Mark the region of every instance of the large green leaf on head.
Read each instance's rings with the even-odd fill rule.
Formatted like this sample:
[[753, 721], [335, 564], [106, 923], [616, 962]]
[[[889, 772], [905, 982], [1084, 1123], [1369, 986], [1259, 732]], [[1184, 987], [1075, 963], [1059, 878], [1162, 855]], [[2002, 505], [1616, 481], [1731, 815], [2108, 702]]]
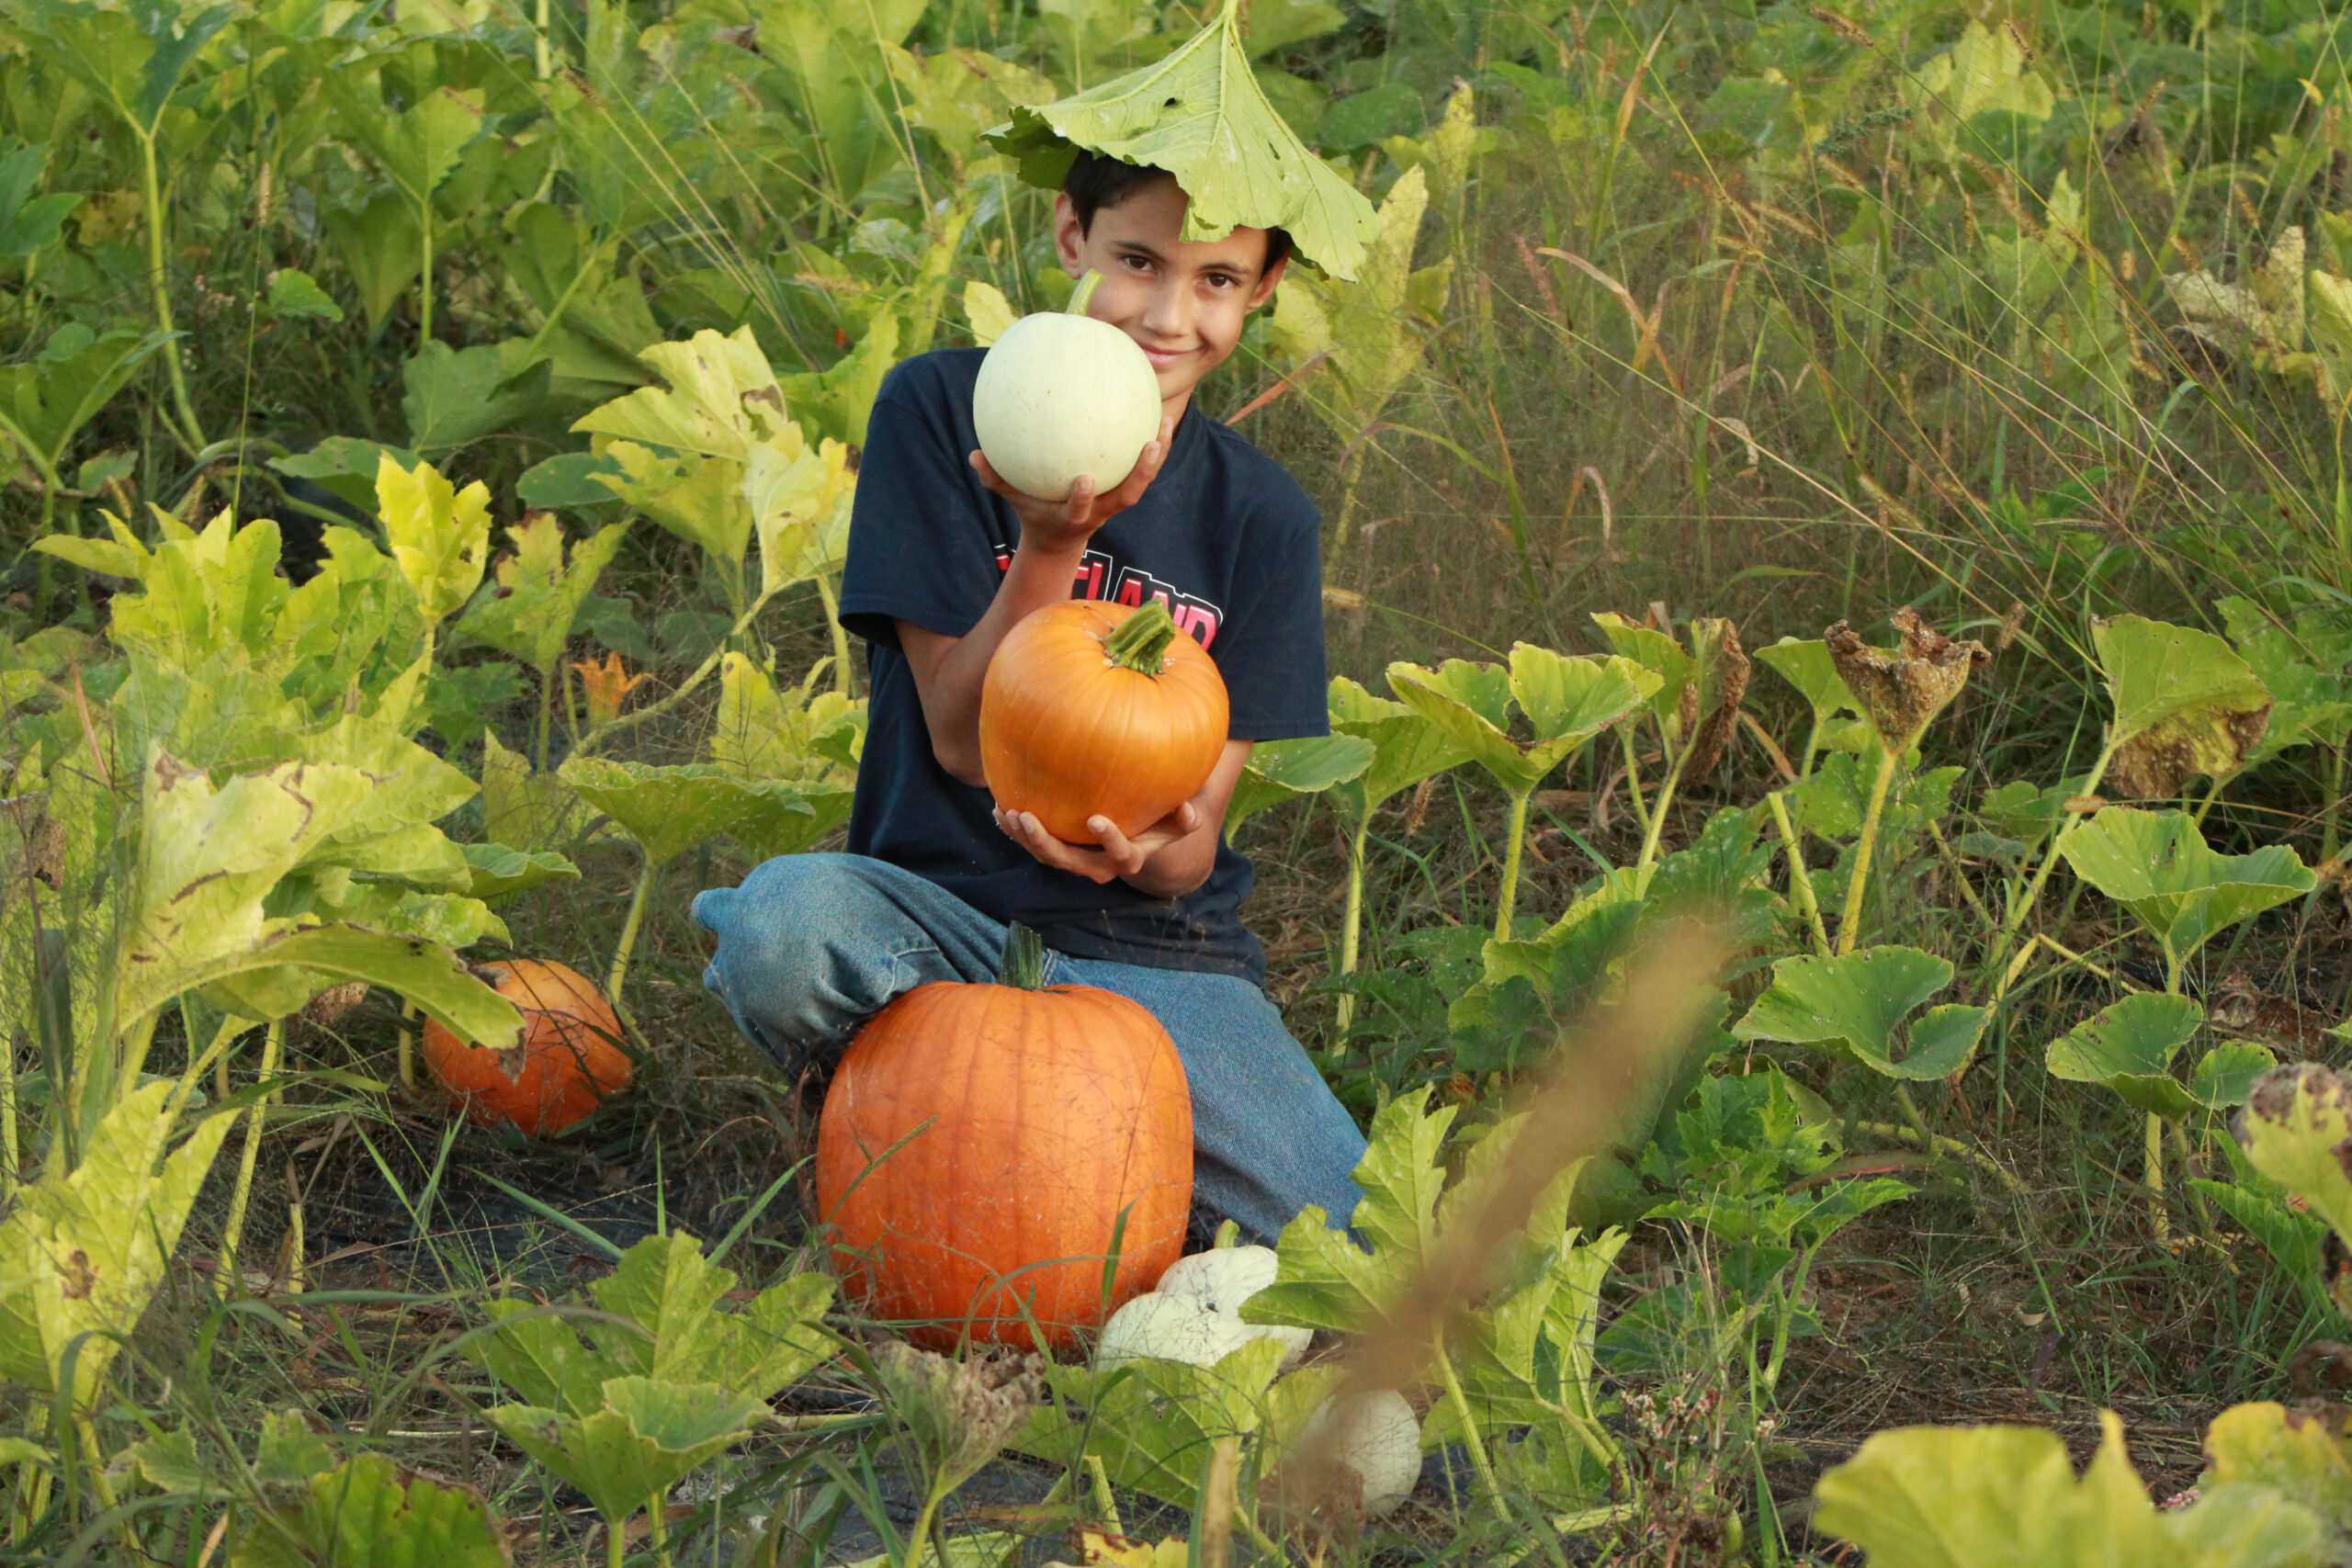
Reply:
[[1014, 107], [1011, 123], [989, 134], [993, 145], [1020, 160], [1023, 179], [1057, 190], [1080, 149], [1170, 172], [1190, 199], [1182, 239], [1217, 240], [1238, 226], [1284, 229], [1303, 257], [1341, 279], [1351, 279], [1376, 231], [1376, 218], [1364, 197], [1305, 146], [1263, 96], [1252, 71], [1238, 22], [1236, 0], [1226, 0], [1218, 16], [1185, 44], [1160, 61], [1052, 105]]
[[715, 1384], [679, 1383], [639, 1377], [616, 1377], [603, 1384], [601, 1406], [590, 1415], [577, 1416], [530, 1405], [502, 1405], [490, 1413], [501, 1434], [560, 1479], [580, 1489], [612, 1529], [720, 1452], [749, 1437], [752, 1423], [767, 1413], [763, 1403], [746, 1395], [731, 1395]]
[[1841, 956], [1805, 956], [1781, 960], [1773, 965], [1773, 983], [1732, 1029], [1735, 1039], [1802, 1043], [1839, 1052], [1884, 1076], [1906, 1080], [1946, 1077], [1965, 1064], [1990, 1016], [1986, 1008], [1951, 1003], [1930, 1009], [1907, 1027], [1907, 1047], [1897, 1060], [1896, 1043], [1906, 1019], [1953, 977], [1950, 961], [1908, 946], [1881, 946]]
[[2167, 798], [2179, 795], [2195, 775], [2228, 780], [2256, 759], [2272, 714], [2272, 696], [2252, 667], [2221, 637], [2208, 632], [2127, 615], [2093, 622], [2093, 639], [2114, 710], [2107, 742], [2112, 754], [2102, 787], [2125, 798]]
[[306, 1478], [298, 1500], [253, 1520], [229, 1558], [232, 1568], [502, 1568], [511, 1561], [504, 1537], [481, 1495], [470, 1487], [445, 1484], [423, 1476], [406, 1475], [384, 1455], [358, 1454], [340, 1465]]
[[2157, 938], [2173, 964], [2183, 964], [2211, 937], [2230, 926], [2310, 891], [2315, 879], [2290, 847], [2274, 843], [2237, 856], [2211, 851], [2192, 817], [2179, 811], [2152, 812], [2132, 807], [2107, 807], [2060, 841], [2059, 850], [2077, 876], [2129, 909]]
[[545, 679], [552, 675], [580, 610], [623, 541], [628, 525], [612, 524], [573, 545], [567, 563], [561, 525], [552, 513], [540, 512], [507, 531], [514, 551], [494, 564], [495, 587], [477, 596], [458, 623], [458, 629], [529, 666]]
[[1374, 743], [1357, 735], [1337, 734], [1255, 743], [1228, 804], [1224, 825], [1227, 836], [1251, 816], [1299, 795], [1318, 794], [1362, 776], [1377, 756]]
[[2216, 1487], [2187, 1508], [2160, 1514], [2129, 1462], [2119, 1417], [2102, 1412], [2102, 1446], [2078, 1482], [2062, 1439], [2046, 1429], [2024, 1427], [1908, 1427], [1876, 1434], [1849, 1461], [1826, 1472], [1816, 1487], [1814, 1523], [1820, 1531], [1860, 1546], [1876, 1568], [1974, 1568], [2129, 1562], [2139, 1568], [2317, 1568], [2327, 1560], [2322, 1524], [2309, 1508], [2273, 1487], [2241, 1483]]
[[573, 757], [560, 769], [558, 778], [572, 793], [612, 818], [657, 864], [722, 833], [756, 843], [787, 836], [815, 811], [798, 790], [784, 783], [749, 778], [715, 763], [664, 767], [592, 757]]
[[[1386, 671], [1393, 691], [1408, 706], [1452, 737], [1511, 794], [1526, 795], [1558, 764], [1657, 691], [1660, 677], [1621, 655], [1602, 660], [1573, 658], [1522, 642], [1514, 647], [1509, 667], [1453, 660], [1435, 671], [1400, 661]], [[1532, 728], [1533, 739], [1522, 742], [1512, 734], [1514, 705]]]
[[2140, 1110], [2167, 1118], [2184, 1115], [2198, 1103], [2171, 1074], [2172, 1058], [2205, 1022], [2203, 1005], [2188, 998], [2152, 992], [2132, 995], [2104, 1009], [2051, 1044], [2044, 1064], [2054, 1077], [2072, 1081], [2102, 1083]]
[[[178, 1120], [169, 1082], [153, 1082], [126, 1095], [95, 1122], [83, 1145], [81, 1163], [68, 1174], [57, 1160], [40, 1181], [19, 1190], [14, 1208], [0, 1224], [0, 1376], [49, 1395], [66, 1393], [85, 1412], [115, 1353], [137, 1325], [160, 1280], [230, 1121], [217, 1116], [199, 1122], [175, 1150], [171, 1145]], [[70, 1387], [64, 1363], [74, 1357]]]
[[412, 589], [428, 625], [436, 624], [464, 605], [478, 587], [489, 557], [489, 491], [479, 480], [458, 491], [432, 466], [422, 462], [407, 469], [387, 453], [379, 456], [376, 484], [379, 507], [394, 559]]

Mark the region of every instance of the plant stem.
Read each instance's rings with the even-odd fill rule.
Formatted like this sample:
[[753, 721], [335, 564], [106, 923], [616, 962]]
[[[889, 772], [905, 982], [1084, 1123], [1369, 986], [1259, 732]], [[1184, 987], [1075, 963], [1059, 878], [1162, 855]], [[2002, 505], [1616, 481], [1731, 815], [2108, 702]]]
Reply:
[[846, 630], [839, 619], [839, 592], [827, 572], [820, 571], [815, 578], [834, 649], [833, 682], [835, 691], [847, 699], [856, 696], [856, 682], [851, 647]]
[[2147, 1114], [2144, 1137], [2145, 1181], [2148, 1189], [2152, 1231], [2159, 1244], [2168, 1244], [2170, 1240], [2169, 1219], [2165, 1198], [2165, 1187], [2163, 1149], [2163, 1118], [2151, 1111]]
[[1508, 1528], [1514, 1522], [1478, 1430], [1470, 1406], [1444, 1344], [1442, 1327], [1433, 1337], [1432, 1351], [1442, 1388], [1461, 1428], [1463, 1439], [1482, 1488], [1501, 1522]]
[[1620, 728], [1619, 734], [1625, 764], [1624, 769], [1634, 818], [1646, 837], [1650, 829], [1651, 815], [1642, 792], [1634, 737], [1630, 728]]
[[550, 722], [552, 711], [554, 673], [550, 671], [541, 671], [541, 691], [537, 727], [535, 772], [543, 774], [548, 771], [550, 737]]
[[625, 1568], [625, 1544], [622, 1529], [626, 1517], [622, 1520], [606, 1519], [607, 1541], [607, 1568]]
[[[142, 199], [146, 209], [149, 246], [149, 282], [158, 328], [163, 333], [175, 334], [165, 267], [164, 213], [161, 193], [154, 139], [152, 129], [139, 133], [141, 154]], [[173, 395], [180, 438], [198, 451], [207, 445], [189, 398], [178, 338], [171, 335], [164, 344], [167, 378]]]
[[946, 1490], [935, 1480], [928, 1491], [922, 1506], [910, 1534], [908, 1551], [902, 1568], [920, 1568], [933, 1520]]
[[632, 949], [637, 939], [644, 909], [657, 870], [657, 864], [652, 856], [640, 846], [643, 863], [617, 943], [606, 985], [606, 995], [617, 1010], [622, 1006], [622, 989]]
[[1495, 934], [1498, 940], [1508, 941], [1511, 935], [1517, 881], [1519, 876], [1531, 792], [1524, 794], [1514, 794], [1509, 820], [1507, 846], [1498, 902]]
[[397, 1037], [397, 1055], [398, 1079], [404, 1092], [413, 1095], [417, 1088], [414, 1063], [414, 1032], [412, 1026], [417, 1011], [413, 999], [403, 998]]
[[[1994, 1176], [2015, 1196], [2026, 1196], [2026, 1190], [2021, 1180], [1991, 1156], [1957, 1139], [1930, 1134], [1930, 1142], [1925, 1145], [1928, 1152], [1967, 1160]], [[1918, 1128], [1884, 1122], [1857, 1122], [1852, 1128], [1854, 1132], [1894, 1140], [1917, 1142], [1921, 1135]]]
[[1164, 653], [1178, 633], [1166, 604], [1152, 598], [1119, 623], [1101, 642], [1105, 655], [1114, 664], [1149, 676], [1159, 676], [1165, 668]]
[[1668, 806], [1676, 791], [1682, 769], [1682, 760], [1679, 757], [1663, 782], [1652, 804], [1642, 849], [1636, 863], [1637, 867], [1648, 866], [1657, 858]]
[[1857, 942], [1876, 838], [1883, 818], [1884, 807], [1900, 759], [1894, 750], [1883, 748], [1881, 763], [1877, 772], [1855, 853], [1836, 951], [1840, 957], [1851, 953]]
[[1800, 837], [1792, 825], [1781, 792], [1773, 791], [1766, 798], [1783, 846], [1783, 855], [1789, 870], [1792, 899], [1808, 922], [1817, 954], [1828, 958], [1833, 951], [1824, 925], [1809, 873], [1803, 861]]
[[[239, 1168], [223, 1231], [219, 1277], [225, 1292], [235, 1292], [240, 1279], [237, 1259], [243, 1227], [254, 1179], [266, 1109], [273, 1093], [267, 1091], [244, 1116]], [[273, 1020], [266, 1027], [258, 1077], [265, 1085], [277, 1068], [285, 1029], [284, 1020]]]
[[[1364, 815], [1358, 823], [1351, 842], [1339, 974], [1353, 975], [1359, 960], [1362, 911], [1364, 883], [1364, 860], [1372, 807], [1368, 803]], [[1352, 994], [1342, 994], [1338, 1000], [1335, 1020], [1337, 1032], [1343, 1033], [1351, 1026], [1355, 998]]]

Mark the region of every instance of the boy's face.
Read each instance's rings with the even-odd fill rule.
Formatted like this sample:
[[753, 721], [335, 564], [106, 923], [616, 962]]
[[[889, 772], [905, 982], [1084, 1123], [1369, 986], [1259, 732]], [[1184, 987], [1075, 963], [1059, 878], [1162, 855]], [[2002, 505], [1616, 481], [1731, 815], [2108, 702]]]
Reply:
[[1069, 196], [1057, 197], [1055, 236], [1060, 261], [1074, 278], [1091, 268], [1102, 277], [1087, 314], [1121, 328], [1142, 347], [1154, 367], [1168, 414], [1181, 415], [1194, 387], [1235, 350], [1247, 316], [1269, 299], [1282, 276], [1283, 263], [1265, 268], [1266, 230], [1239, 227], [1215, 243], [1179, 240], [1188, 199], [1171, 176], [1153, 181], [1116, 205], [1098, 208], [1089, 231], [1082, 232]]

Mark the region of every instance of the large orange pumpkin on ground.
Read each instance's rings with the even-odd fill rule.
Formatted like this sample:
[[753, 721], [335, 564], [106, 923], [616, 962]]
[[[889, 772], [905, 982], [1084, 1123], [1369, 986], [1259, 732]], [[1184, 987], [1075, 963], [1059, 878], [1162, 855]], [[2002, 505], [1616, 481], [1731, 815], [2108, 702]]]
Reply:
[[[846, 1281], [877, 1317], [905, 1325], [909, 1337], [940, 1349], [962, 1339], [1031, 1348], [1031, 1319], [1049, 1344], [1062, 1347], [1151, 1284], [1182, 1252], [1193, 1179], [1192, 1111], [1182, 1065], [1164, 1028], [1138, 1003], [1091, 987], [1042, 987], [1043, 950], [1035, 934], [1015, 926], [997, 984], [928, 983], [899, 998], [866, 1022], [839, 1065], [822, 1110], [814, 1172], [820, 1217], [834, 1228], [834, 1258]], [[1119, 1257], [1105, 1300], [1104, 1269], [1115, 1245]]]
[[984, 776], [1000, 807], [1034, 813], [1047, 831], [1068, 843], [1093, 843], [1101, 837], [1086, 826], [1090, 816], [1102, 815], [1131, 838], [1202, 789], [1216, 764], [1227, 737], [1229, 711], [1226, 689], [1215, 662], [1197, 642], [1177, 629], [1165, 604], [1155, 599], [1137, 608], [1084, 599], [1051, 605], [1018, 622], [994, 652], [984, 677], [978, 727]]
[[612, 1007], [594, 983], [567, 966], [552, 962], [517, 960], [481, 964], [477, 972], [522, 1011], [524, 1025], [514, 1044], [501, 1048], [473, 1046], [431, 1021], [421, 1037], [424, 1058], [432, 1075], [476, 1123], [493, 1126], [509, 1122], [534, 1137], [560, 1132], [593, 1113], [605, 1097], [629, 1086], [634, 1066], [621, 1045], [621, 1025]]

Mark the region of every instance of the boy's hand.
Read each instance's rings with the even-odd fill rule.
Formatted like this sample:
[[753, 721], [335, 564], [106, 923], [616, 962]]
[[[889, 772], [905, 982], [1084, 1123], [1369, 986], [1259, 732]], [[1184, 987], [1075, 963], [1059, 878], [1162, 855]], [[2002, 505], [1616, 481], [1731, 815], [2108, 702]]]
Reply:
[[993, 810], [998, 827], [1044, 864], [1082, 875], [1098, 884], [1137, 875], [1159, 850], [1195, 832], [1203, 819], [1199, 809], [1189, 800], [1131, 839], [1122, 834], [1109, 818], [1098, 816], [1088, 818], [1087, 829], [1097, 835], [1100, 848], [1091, 849], [1067, 843], [1052, 836], [1033, 813]]
[[1009, 501], [1021, 523], [1023, 543], [1034, 543], [1046, 552], [1077, 550], [1107, 520], [1135, 504], [1159, 470], [1172, 443], [1173, 419], [1163, 415], [1157, 438], [1145, 446], [1134, 469], [1116, 489], [1099, 496], [1091, 476], [1080, 476], [1067, 499], [1050, 500], [1028, 495], [1007, 483], [977, 448], [967, 459], [988, 489]]

